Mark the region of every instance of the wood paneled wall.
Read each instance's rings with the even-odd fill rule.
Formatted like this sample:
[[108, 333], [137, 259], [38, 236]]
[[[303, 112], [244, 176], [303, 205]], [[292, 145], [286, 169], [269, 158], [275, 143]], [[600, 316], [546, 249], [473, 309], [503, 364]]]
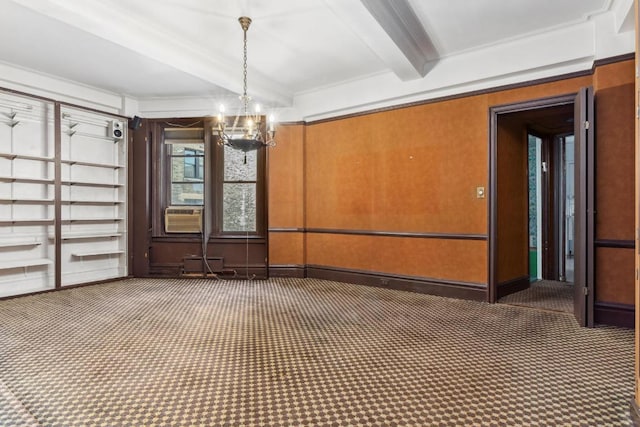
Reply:
[[[270, 262], [272, 266], [299, 264], [459, 282], [487, 284], [487, 199], [476, 198], [476, 187], [488, 188], [488, 110], [493, 106], [573, 93], [583, 86], [594, 86], [596, 94], [597, 148], [597, 239], [633, 239], [633, 129], [634, 123], [633, 96], [634, 68], [631, 59], [596, 67], [594, 73], [560, 80], [368, 114], [314, 123], [279, 126], [278, 145], [270, 152], [269, 167], [270, 233]], [[625, 249], [606, 249], [597, 255], [597, 300], [633, 304], [633, 275], [624, 273], [629, 270], [624, 256], [617, 258]], [[614, 269], [622, 273], [613, 275], [605, 273]], [[305, 233], [294, 231], [303, 228]]]
[[[634, 119], [634, 61], [627, 61], [605, 65], [597, 68], [594, 73], [593, 84], [596, 95], [596, 212], [595, 220], [596, 238], [596, 246], [599, 241], [609, 245], [627, 243], [632, 246], [634, 238]], [[596, 247], [596, 300], [617, 303], [634, 304], [634, 286], [631, 286], [634, 275], [634, 265], [633, 248]]]
[[497, 191], [499, 195], [497, 199], [497, 252], [496, 279], [499, 284], [529, 277], [528, 210], [528, 151], [526, 127], [520, 119], [506, 116], [499, 118], [497, 126]]
[[280, 125], [277, 130], [277, 147], [269, 150], [268, 165], [269, 221], [269, 265], [276, 266], [291, 268], [303, 268], [306, 263], [305, 256], [305, 236], [303, 231], [305, 227], [304, 178], [304, 138], [305, 128], [302, 124]]

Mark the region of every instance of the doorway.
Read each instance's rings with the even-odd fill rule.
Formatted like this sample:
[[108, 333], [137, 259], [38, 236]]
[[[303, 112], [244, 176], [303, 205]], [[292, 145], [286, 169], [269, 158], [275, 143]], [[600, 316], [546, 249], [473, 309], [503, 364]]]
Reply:
[[[574, 219], [575, 201], [574, 136], [571, 128], [557, 134], [540, 133], [531, 129], [527, 133], [528, 222], [529, 252], [529, 272], [530, 282], [544, 280], [573, 283], [574, 279], [574, 246], [575, 224]], [[557, 118], [572, 124], [572, 115], [562, 115], [562, 110], [552, 109], [551, 114], [558, 114]]]
[[490, 108], [489, 266], [489, 287], [488, 298], [490, 302], [502, 302], [560, 311], [573, 312], [581, 325], [591, 325], [593, 320], [593, 212], [592, 208], [593, 200], [593, 107], [590, 89], [584, 88], [578, 94]]

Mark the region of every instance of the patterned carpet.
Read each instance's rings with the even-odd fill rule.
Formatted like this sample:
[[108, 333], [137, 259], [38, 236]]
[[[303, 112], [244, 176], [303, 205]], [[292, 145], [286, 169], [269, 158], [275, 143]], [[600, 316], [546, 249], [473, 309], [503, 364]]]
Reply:
[[272, 279], [268, 281], [230, 281], [133, 279], [0, 302], [0, 426], [139, 426], [394, 425], [547, 425], [630, 425], [629, 405], [633, 395], [633, 330], [611, 328], [582, 329], [566, 314], [435, 297], [427, 295], [310, 279]]
[[507, 304], [538, 308], [549, 310], [573, 313], [574, 309], [574, 285], [566, 282], [546, 280], [541, 280], [536, 282], [531, 283], [529, 288], [506, 296], [500, 299], [499, 302]]

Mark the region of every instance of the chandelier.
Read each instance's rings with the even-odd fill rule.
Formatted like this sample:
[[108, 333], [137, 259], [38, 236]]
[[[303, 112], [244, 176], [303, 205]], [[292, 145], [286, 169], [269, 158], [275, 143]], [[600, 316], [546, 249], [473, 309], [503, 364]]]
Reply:
[[255, 104], [252, 113], [250, 108], [251, 98], [247, 93], [247, 32], [252, 21], [249, 17], [240, 17], [239, 22], [242, 28], [244, 34], [243, 53], [243, 94], [239, 96], [240, 102], [240, 109], [230, 125], [226, 124], [225, 109], [223, 105], [220, 106], [220, 111], [217, 118], [217, 126], [218, 144], [228, 146], [232, 148], [246, 152], [256, 150], [262, 147], [275, 146], [275, 124], [273, 116], [270, 116], [265, 129], [259, 104]]

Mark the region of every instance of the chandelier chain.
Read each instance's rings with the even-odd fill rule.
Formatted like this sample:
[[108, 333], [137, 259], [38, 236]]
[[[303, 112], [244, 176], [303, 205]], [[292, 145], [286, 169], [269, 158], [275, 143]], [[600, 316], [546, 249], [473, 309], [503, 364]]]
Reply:
[[244, 109], [245, 115], [248, 114], [248, 105], [249, 99], [247, 93], [247, 28], [243, 28], [244, 33], [243, 62], [243, 95]]

